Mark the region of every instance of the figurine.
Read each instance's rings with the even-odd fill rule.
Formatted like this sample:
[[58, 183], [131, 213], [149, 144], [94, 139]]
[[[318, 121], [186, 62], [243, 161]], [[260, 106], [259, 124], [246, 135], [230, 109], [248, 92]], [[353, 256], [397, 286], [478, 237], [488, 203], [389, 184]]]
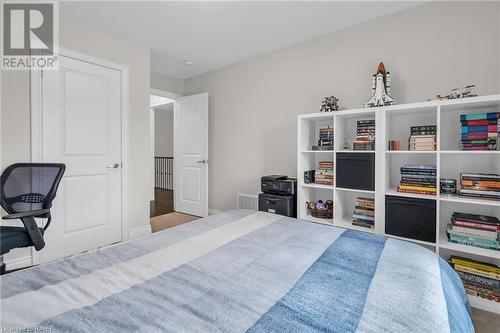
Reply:
[[[476, 87], [474, 85], [469, 85], [462, 88], [455, 88], [451, 90], [450, 94], [443, 96], [442, 96], [438, 94], [434, 100], [446, 100], [464, 98], [469, 97], [473, 97], [477, 96], [476, 94], [472, 94], [472, 88]], [[429, 101], [432, 100], [431, 98]]]
[[350, 133], [345, 132], [344, 136], [342, 137], [344, 137], [344, 141], [343, 150], [350, 150], [350, 146], [348, 142], [349, 134]]
[[369, 101], [365, 104], [364, 108], [370, 107], [374, 107], [390, 105], [394, 105], [395, 101], [393, 97], [390, 96], [390, 73], [386, 71], [383, 63], [380, 63], [377, 70], [377, 73], [374, 74], [372, 78], [372, 96]]
[[331, 97], [325, 97], [322, 102], [320, 110], [320, 112], [327, 112], [338, 111], [339, 109], [338, 103], [339, 99], [334, 96], [329, 96]]

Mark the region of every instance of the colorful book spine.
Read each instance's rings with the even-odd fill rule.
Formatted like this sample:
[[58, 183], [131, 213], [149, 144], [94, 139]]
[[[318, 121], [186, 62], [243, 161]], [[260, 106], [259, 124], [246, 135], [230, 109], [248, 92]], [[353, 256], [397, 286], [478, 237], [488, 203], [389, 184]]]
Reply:
[[495, 273], [500, 275], [500, 267], [497, 265], [482, 262], [467, 258], [454, 255], [452, 255], [449, 259], [451, 263], [456, 264], [468, 266], [476, 268], [482, 270]]
[[460, 121], [472, 120], [491, 119], [498, 119], [498, 114], [497, 112], [494, 112], [490, 113], [474, 114], [460, 115]]
[[482, 223], [464, 221], [452, 219], [452, 225], [455, 226], [459, 226], [464, 227], [470, 229], [475, 229], [489, 231], [494, 231], [499, 232], [500, 230], [500, 226], [490, 225]]
[[471, 246], [494, 250], [500, 251], [500, 243], [496, 240], [491, 240], [478, 237], [469, 236], [452, 232], [452, 231], [448, 230], [447, 233], [448, 233], [449, 241], [454, 243]]
[[491, 239], [497, 239], [498, 241], [499, 235], [500, 234], [496, 231], [492, 231], [477, 229], [459, 226], [453, 225], [451, 227], [453, 231], [453, 232], [458, 233], [466, 234], [472, 236], [483, 237]]
[[498, 274], [493, 272], [489, 272], [472, 267], [471, 267], [465, 265], [455, 264], [453, 265], [455, 270], [463, 272], [480, 276], [487, 278], [496, 280], [500, 280], [500, 274]]
[[487, 287], [496, 289], [500, 288], [500, 281], [483, 277], [459, 271], [456, 271], [462, 280], [468, 281], [474, 283], [478, 283]]

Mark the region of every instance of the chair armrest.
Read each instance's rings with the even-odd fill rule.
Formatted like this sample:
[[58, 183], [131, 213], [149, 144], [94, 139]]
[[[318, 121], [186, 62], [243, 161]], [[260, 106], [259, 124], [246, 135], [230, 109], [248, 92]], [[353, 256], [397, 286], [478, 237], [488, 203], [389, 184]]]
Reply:
[[36, 210], [23, 212], [12, 214], [6, 215], [2, 217], [2, 219], [7, 220], [16, 219], [20, 219], [28, 217], [36, 217], [47, 213], [51, 210], [49, 209], [39, 209], [41, 210]]

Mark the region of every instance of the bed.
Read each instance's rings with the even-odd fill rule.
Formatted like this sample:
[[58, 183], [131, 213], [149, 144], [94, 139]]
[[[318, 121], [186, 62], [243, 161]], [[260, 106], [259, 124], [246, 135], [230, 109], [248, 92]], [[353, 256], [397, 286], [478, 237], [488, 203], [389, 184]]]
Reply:
[[469, 306], [461, 281], [447, 263], [434, 253], [417, 245], [368, 233], [332, 227], [261, 212], [237, 210], [215, 215], [156, 233], [144, 238], [6, 275], [1, 277], [1, 325], [4, 330], [24, 328], [31, 331], [73, 332], [389, 332], [474, 332]]

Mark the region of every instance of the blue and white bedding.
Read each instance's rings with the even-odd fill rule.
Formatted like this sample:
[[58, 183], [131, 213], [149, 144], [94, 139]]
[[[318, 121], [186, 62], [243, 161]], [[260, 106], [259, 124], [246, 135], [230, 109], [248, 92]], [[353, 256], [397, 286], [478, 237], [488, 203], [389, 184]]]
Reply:
[[1, 277], [1, 329], [26, 328], [30, 331], [74, 332], [372, 332], [474, 332], [466, 295], [458, 277], [444, 261], [432, 252], [414, 244], [361, 232], [326, 226], [260, 212], [238, 210], [212, 216], [154, 234], [148, 237], [27, 270], [15, 272]]

